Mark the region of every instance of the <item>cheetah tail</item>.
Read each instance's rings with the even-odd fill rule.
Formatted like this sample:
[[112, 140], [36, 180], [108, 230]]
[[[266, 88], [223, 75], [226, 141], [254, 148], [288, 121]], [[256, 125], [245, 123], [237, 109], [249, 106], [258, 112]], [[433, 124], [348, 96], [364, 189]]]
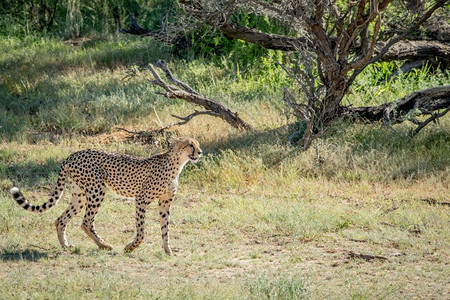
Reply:
[[59, 173], [56, 186], [54, 191], [49, 200], [41, 205], [31, 205], [27, 199], [23, 195], [17, 187], [13, 187], [10, 192], [17, 203], [23, 208], [28, 211], [37, 213], [41, 213], [46, 211], [57, 204], [57, 203], [61, 198], [63, 194], [66, 177], [65, 165], [63, 164]]

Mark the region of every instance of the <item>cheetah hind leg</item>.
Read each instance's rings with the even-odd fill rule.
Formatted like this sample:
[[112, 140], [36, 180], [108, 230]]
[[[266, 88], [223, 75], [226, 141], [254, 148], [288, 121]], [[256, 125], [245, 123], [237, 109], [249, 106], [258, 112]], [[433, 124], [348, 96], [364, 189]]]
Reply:
[[88, 186], [86, 190], [88, 191], [86, 196], [87, 200], [87, 206], [83, 221], [81, 227], [86, 234], [95, 242], [100, 249], [107, 250], [111, 250], [113, 249], [112, 245], [108, 243], [99, 236], [95, 229], [94, 222], [100, 206], [104, 198], [105, 185], [103, 181], [99, 181], [92, 184], [92, 186]]
[[56, 219], [55, 223], [58, 239], [60, 243], [63, 248], [71, 247], [67, 241], [65, 233], [66, 228], [69, 221], [81, 211], [84, 206], [86, 202], [86, 197], [84, 192], [75, 182], [71, 181], [71, 188], [72, 198], [70, 203], [68, 207], [59, 218]]

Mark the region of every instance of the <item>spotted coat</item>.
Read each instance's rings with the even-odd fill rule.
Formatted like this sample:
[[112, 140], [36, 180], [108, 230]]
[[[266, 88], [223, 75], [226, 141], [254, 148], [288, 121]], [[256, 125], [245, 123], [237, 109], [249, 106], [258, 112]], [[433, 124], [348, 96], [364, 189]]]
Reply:
[[18, 204], [26, 210], [39, 213], [45, 212], [56, 204], [63, 195], [66, 177], [69, 177], [72, 195], [71, 201], [68, 207], [55, 222], [59, 242], [64, 248], [69, 246], [65, 234], [65, 230], [69, 221], [85, 207], [86, 209], [81, 228], [101, 249], [111, 250], [112, 246], [101, 238], [97, 233], [94, 226], [95, 218], [104, 199], [106, 186], [121, 196], [136, 198], [136, 237], [125, 247], [125, 251], [131, 252], [141, 244], [144, 238], [144, 231], [145, 215], [148, 204], [157, 199], [163, 241], [162, 246], [166, 253], [171, 254], [172, 252], [169, 246], [169, 225], [170, 207], [176, 193], [178, 184], [178, 177], [186, 162], [191, 161], [196, 162], [202, 154], [198, 141], [190, 138], [182, 138], [174, 141], [167, 152], [146, 158], [134, 157], [126, 155], [114, 154], [96, 150], [84, 150], [71, 154], [63, 163], [59, 173], [56, 186], [48, 201], [40, 205], [33, 205], [28, 202], [17, 187], [11, 188], [11, 193]]

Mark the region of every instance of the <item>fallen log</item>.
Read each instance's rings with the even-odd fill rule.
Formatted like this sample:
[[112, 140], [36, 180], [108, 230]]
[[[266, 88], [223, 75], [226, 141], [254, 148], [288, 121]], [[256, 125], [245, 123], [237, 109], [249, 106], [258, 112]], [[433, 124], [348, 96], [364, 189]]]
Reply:
[[[429, 123], [445, 115], [450, 109], [450, 85], [435, 87], [415, 92], [395, 101], [376, 106], [358, 107], [350, 107], [340, 106], [338, 116], [351, 117], [363, 120], [369, 122], [383, 121], [390, 125], [396, 124], [408, 120], [418, 125], [413, 134], [417, 134], [421, 129]], [[420, 115], [430, 115], [430, 118], [422, 122], [419, 121], [415, 118]], [[442, 109], [443, 111], [439, 113]]]
[[[437, 41], [433, 41], [419, 40], [413, 41], [403, 40], [405, 41], [400, 41], [394, 45], [381, 57], [379, 61], [405, 60], [412, 61], [428, 61], [433, 64], [442, 64], [442, 67], [445, 68], [450, 65], [450, 45]], [[375, 47], [375, 54], [377, 53], [377, 49], [380, 49], [384, 46], [385, 42], [379, 42]]]

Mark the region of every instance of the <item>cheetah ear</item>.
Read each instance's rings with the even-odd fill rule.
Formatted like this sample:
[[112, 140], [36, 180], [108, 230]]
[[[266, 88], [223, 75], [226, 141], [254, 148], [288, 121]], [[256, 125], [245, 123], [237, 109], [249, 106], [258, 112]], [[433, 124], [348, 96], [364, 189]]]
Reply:
[[172, 148], [174, 145], [174, 143], [180, 140], [181, 140], [181, 139], [173, 135], [170, 135], [166, 137], [166, 141], [169, 148]]
[[173, 142], [170, 136], [166, 138], [166, 142], [169, 149], [171, 149], [173, 146]]

